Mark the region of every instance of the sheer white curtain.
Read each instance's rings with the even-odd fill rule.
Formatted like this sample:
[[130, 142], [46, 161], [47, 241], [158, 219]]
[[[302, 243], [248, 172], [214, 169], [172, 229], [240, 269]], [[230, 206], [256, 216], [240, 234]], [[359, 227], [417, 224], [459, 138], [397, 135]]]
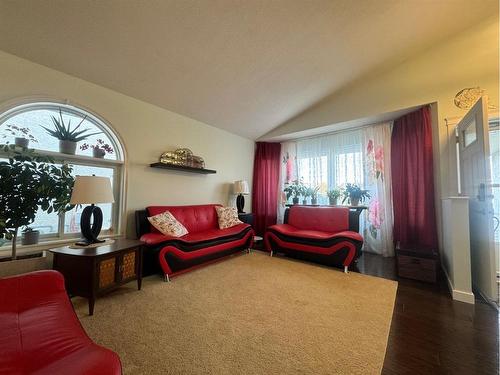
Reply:
[[359, 130], [345, 132], [300, 140], [297, 141], [297, 159], [298, 175], [306, 185], [313, 187], [319, 187], [318, 204], [328, 204], [327, 191], [335, 187], [341, 186], [348, 182], [355, 183], [361, 186], [364, 186], [363, 157], [363, 133]]
[[[306, 186], [319, 187], [318, 204], [328, 204], [327, 191], [348, 183], [356, 183], [363, 189], [368, 189], [372, 197], [366, 204], [370, 208], [362, 213], [360, 219], [360, 233], [364, 235], [365, 242], [363, 250], [373, 252], [387, 256], [394, 256], [392, 232], [392, 201], [390, 167], [390, 157], [391, 123], [385, 123], [365, 127], [360, 129], [282, 143], [282, 167], [280, 184], [282, 192], [286, 183], [300, 178]], [[286, 198], [281, 195], [278, 211], [278, 221], [282, 219], [285, 207]]]

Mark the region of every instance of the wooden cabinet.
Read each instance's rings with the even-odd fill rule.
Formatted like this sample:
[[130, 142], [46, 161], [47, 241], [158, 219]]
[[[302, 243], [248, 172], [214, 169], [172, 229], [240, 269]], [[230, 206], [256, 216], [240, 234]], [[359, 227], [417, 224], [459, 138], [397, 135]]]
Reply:
[[142, 249], [143, 241], [119, 239], [112, 243], [93, 248], [73, 249], [65, 247], [50, 250], [54, 255], [53, 268], [64, 275], [67, 289], [70, 295], [84, 297], [89, 300], [89, 314], [93, 315], [95, 299], [100, 296], [126, 283], [137, 280], [137, 288], [141, 290], [142, 276]]
[[437, 253], [420, 251], [402, 250], [396, 250], [398, 275], [400, 277], [434, 283], [437, 281], [437, 277], [439, 261]]

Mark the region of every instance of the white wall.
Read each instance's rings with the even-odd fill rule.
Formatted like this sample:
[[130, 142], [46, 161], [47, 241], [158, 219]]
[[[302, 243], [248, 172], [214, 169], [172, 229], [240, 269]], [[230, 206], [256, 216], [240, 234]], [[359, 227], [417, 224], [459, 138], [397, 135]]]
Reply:
[[[253, 165], [254, 142], [214, 127], [79, 79], [0, 51], [0, 106], [10, 105], [21, 98], [37, 96], [62, 100], [90, 110], [106, 120], [123, 140], [127, 155], [126, 162], [127, 179], [126, 186], [127, 234], [133, 236], [133, 211], [149, 205], [163, 204], [168, 205], [215, 203], [227, 204], [231, 196], [231, 183], [236, 180], [247, 179], [251, 185]], [[149, 164], [157, 161], [162, 152], [175, 149], [180, 146], [190, 148], [195, 154], [204, 157], [207, 168], [218, 170], [216, 175], [203, 175], [172, 172], [150, 168]], [[250, 212], [251, 202], [248, 196], [245, 208]]]
[[472, 304], [474, 303], [474, 295], [472, 291], [470, 238], [469, 233], [469, 215], [468, 198], [462, 197], [451, 197], [442, 200], [443, 214], [443, 249], [441, 253], [441, 262], [447, 278], [449, 286], [453, 299]]
[[[466, 112], [456, 107], [453, 102], [455, 94], [463, 88], [479, 86], [486, 90], [492, 104], [499, 106], [499, 31], [498, 16], [495, 16], [420, 54], [386, 71], [373, 73], [358, 80], [323, 100], [303, 113], [262, 137], [265, 140], [305, 130], [378, 115], [424, 104], [436, 103], [438, 123], [434, 130], [438, 135], [440, 147], [435, 147], [435, 154], [440, 163], [441, 177], [438, 183], [441, 187], [441, 198], [457, 194], [457, 187], [448, 171], [454, 169], [449, 167], [448, 146], [448, 135], [446, 128], [445, 119], [451, 117], [462, 117]], [[441, 206], [439, 200], [435, 206]]]

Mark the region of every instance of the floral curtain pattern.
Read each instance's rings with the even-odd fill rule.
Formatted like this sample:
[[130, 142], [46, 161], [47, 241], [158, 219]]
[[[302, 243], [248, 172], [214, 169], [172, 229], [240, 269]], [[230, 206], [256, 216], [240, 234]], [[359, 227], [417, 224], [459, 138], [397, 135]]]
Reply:
[[365, 163], [364, 167], [365, 177], [365, 189], [369, 190], [371, 198], [368, 204], [368, 211], [366, 215], [366, 221], [363, 234], [365, 239], [364, 250], [387, 256], [394, 256], [392, 195], [391, 184], [391, 137], [392, 123], [384, 123], [377, 125], [367, 127], [363, 129], [363, 136]]
[[298, 179], [297, 170], [297, 144], [293, 141], [288, 142], [281, 143], [281, 150], [280, 161], [281, 159], [280, 169], [278, 197], [278, 209], [277, 222], [282, 224], [287, 201], [285, 193], [283, 191], [287, 185]]

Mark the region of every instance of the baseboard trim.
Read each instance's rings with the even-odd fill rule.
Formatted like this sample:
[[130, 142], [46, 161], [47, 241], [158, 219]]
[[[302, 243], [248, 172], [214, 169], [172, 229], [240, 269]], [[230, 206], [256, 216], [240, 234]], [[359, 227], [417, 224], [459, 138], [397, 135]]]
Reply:
[[467, 292], [454, 289], [454, 287], [451, 281], [445, 268], [441, 267], [444, 273], [447, 280], [448, 287], [452, 296], [453, 300], [455, 300], [466, 303], [471, 304], [475, 304], [475, 297], [473, 293], [471, 292]]

